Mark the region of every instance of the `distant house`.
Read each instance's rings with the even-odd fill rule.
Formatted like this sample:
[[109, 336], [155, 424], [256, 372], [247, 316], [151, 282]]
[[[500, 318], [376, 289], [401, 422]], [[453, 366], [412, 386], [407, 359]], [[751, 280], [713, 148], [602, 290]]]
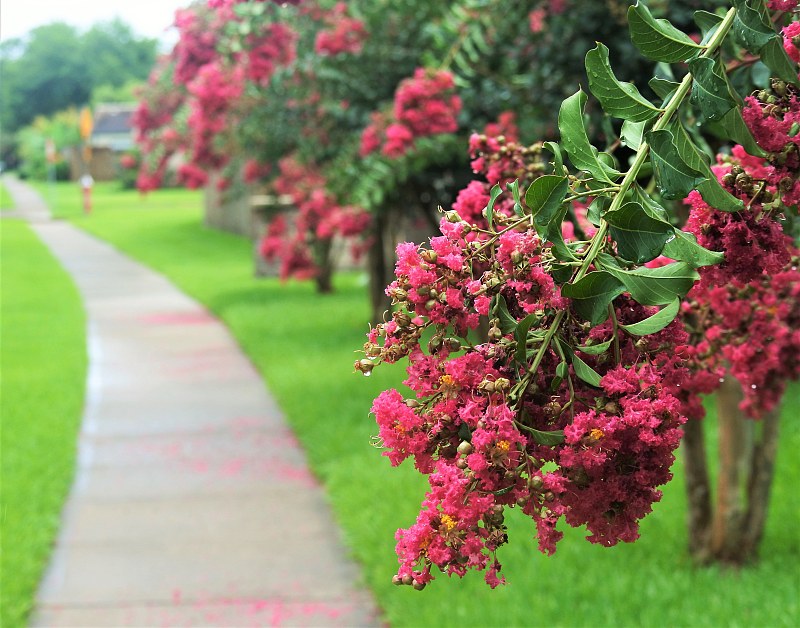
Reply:
[[91, 144], [93, 149], [109, 149], [115, 152], [124, 152], [134, 147], [134, 133], [132, 125], [132, 117], [137, 104], [128, 104], [110, 103], [108, 104], [100, 104], [95, 108], [93, 129], [91, 136]]
[[[116, 179], [119, 173], [119, 159], [121, 154], [132, 149], [135, 144], [132, 123], [132, 117], [137, 105], [133, 103], [103, 103], [96, 106], [94, 110], [92, 131], [89, 142], [91, 149], [91, 158], [88, 169], [93, 178], [98, 181]], [[78, 161], [73, 164], [73, 178], [77, 179], [85, 170], [85, 166], [76, 151], [75, 157]]]

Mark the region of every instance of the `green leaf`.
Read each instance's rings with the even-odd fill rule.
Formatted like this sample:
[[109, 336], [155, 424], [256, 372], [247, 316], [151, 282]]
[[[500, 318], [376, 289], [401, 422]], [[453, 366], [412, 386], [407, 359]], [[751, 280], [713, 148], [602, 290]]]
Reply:
[[645, 192], [642, 188], [637, 185], [633, 189], [636, 200], [641, 204], [645, 212], [653, 219], [669, 223], [670, 219], [668, 212]]
[[704, 49], [694, 42], [687, 35], [676, 28], [667, 20], [653, 18], [648, 8], [639, 1], [635, 6], [631, 6], [628, 10], [628, 21], [632, 41], [642, 54], [651, 60], [672, 63], [685, 61], [700, 52]]
[[556, 369], [556, 373], [551, 383], [551, 390], [556, 391], [561, 383], [568, 375], [568, 367], [567, 362], [562, 360], [558, 365]]
[[546, 225], [552, 221], [564, 200], [569, 189], [568, 178], [564, 176], [554, 175], [542, 175], [532, 182], [525, 195], [525, 202], [532, 214], [537, 225]]
[[560, 146], [556, 142], [548, 141], [543, 143], [542, 147], [552, 153], [554, 157], [553, 163], [555, 172], [557, 173], [565, 171], [564, 160]]
[[751, 155], [759, 157], [766, 157], [766, 152], [758, 145], [744, 120], [742, 116], [741, 107], [737, 106], [726, 114], [718, 123], [720, 128], [724, 131], [724, 135], [735, 142], [741, 145]]
[[632, 83], [619, 81], [614, 74], [609, 62], [608, 48], [599, 42], [596, 47], [586, 54], [585, 63], [590, 89], [594, 96], [599, 100], [604, 111], [614, 117], [635, 122], [644, 122], [657, 116], [661, 111], [641, 95], [638, 90]]
[[693, 13], [695, 22], [702, 32], [704, 41], [708, 38], [724, 19], [722, 16], [702, 10], [698, 10]]
[[736, 10], [736, 14], [732, 28], [733, 35], [740, 43], [752, 53], [757, 54], [764, 45], [776, 34], [772, 26], [764, 4], [763, 0], [752, 2], [748, 0], [732, 0]]
[[492, 312], [493, 316], [498, 318], [500, 331], [504, 334], [515, 332], [518, 324], [516, 319], [509, 312], [505, 299], [502, 295], [498, 294], [493, 297], [490, 311]]
[[567, 176], [551, 175], [544, 175], [534, 180], [525, 195], [525, 201], [534, 218], [534, 222], [537, 232], [542, 239], [552, 244], [555, 257], [564, 261], [574, 260], [575, 256], [564, 242], [561, 227], [568, 209], [563, 201], [569, 189], [569, 185]]
[[581, 358], [573, 354], [572, 361], [573, 368], [577, 377], [592, 386], [599, 388], [601, 381], [601, 377], [594, 369], [584, 362]]
[[638, 151], [643, 140], [645, 131], [649, 129], [648, 121], [634, 122], [630, 120], [627, 120], [623, 122], [620, 134], [620, 138], [623, 144], [635, 151]]
[[556, 446], [565, 442], [565, 438], [563, 430], [549, 431], [541, 431], [526, 426], [525, 431], [531, 435], [534, 441], [541, 445], [550, 446]]
[[639, 202], [629, 201], [624, 204], [618, 209], [606, 213], [603, 217], [611, 227], [611, 235], [617, 244], [618, 254], [625, 259], [640, 264], [650, 261], [660, 254], [673, 231], [673, 227], [670, 223], [650, 217]]
[[590, 355], [598, 355], [606, 352], [610, 346], [613, 341], [613, 337], [612, 339], [596, 345], [584, 346], [579, 346], [574, 350]]
[[692, 142], [681, 122], [676, 119], [670, 124], [669, 129], [673, 136], [674, 143], [678, 151], [686, 160], [689, 167], [699, 172], [704, 176], [705, 180], [698, 184], [697, 188], [702, 197], [710, 206], [722, 211], [734, 212], [744, 209], [743, 202], [729, 193], [721, 184], [711, 169], [704, 156]]
[[720, 66], [720, 61], [705, 57], [701, 57], [689, 61], [689, 69], [693, 76], [690, 101], [693, 106], [699, 122], [720, 119], [737, 104], [731, 95], [731, 88], [726, 76], [724, 68]]
[[564, 241], [561, 227], [566, 215], [568, 208], [567, 204], [562, 204], [547, 224], [536, 224], [537, 231], [542, 239], [552, 244], [552, 251], [556, 259], [563, 261], [572, 261], [576, 259], [574, 254], [570, 248]]
[[761, 56], [761, 61], [767, 65], [777, 77], [796, 85], [800, 84], [798, 80], [797, 69], [784, 50], [782, 37], [775, 31], [763, 0], [732, 0], [737, 12], [731, 29], [735, 39], [750, 52]]
[[521, 201], [519, 185], [519, 181], [515, 180], [507, 185], [507, 189], [512, 192], [514, 203], [513, 210], [516, 215], [521, 217], [523, 214], [523, 209]]
[[626, 290], [630, 293], [632, 298], [643, 305], [664, 305], [670, 303], [676, 298], [682, 298], [688, 291], [699, 277], [696, 271], [689, 265], [683, 262], [677, 262], [657, 268], [649, 268], [643, 267], [628, 271], [608, 263], [603, 263], [602, 267], [610, 274], [622, 282]]
[[649, 80], [648, 84], [651, 88], [660, 98], [665, 99], [669, 98], [675, 91], [679, 87], [679, 83], [672, 81], [656, 77]]
[[800, 84], [798, 77], [798, 67], [788, 56], [783, 45], [782, 37], [778, 36], [769, 41], [760, 51], [761, 60], [765, 65], [771, 69], [774, 75], [788, 83], [796, 85]]
[[651, 159], [654, 169], [657, 183], [662, 194], [666, 199], [684, 198], [705, 179], [701, 172], [693, 168], [686, 163], [686, 158], [674, 144], [672, 133], [665, 129], [647, 132], [646, 138], [651, 150]]
[[663, 251], [663, 255], [672, 259], [685, 262], [693, 268], [711, 265], [721, 262], [724, 258], [724, 254], [707, 249], [698, 244], [695, 235], [675, 228], [675, 237], [668, 241]]
[[498, 183], [491, 188], [490, 194], [490, 199], [488, 204], [485, 210], [486, 217], [489, 227], [492, 228], [493, 224], [494, 206], [497, 199], [503, 191]]
[[515, 359], [521, 364], [525, 364], [527, 361], [527, 342], [528, 332], [531, 326], [540, 317], [535, 313], [527, 316], [521, 321], [519, 322], [514, 331], [514, 335], [517, 343], [515, 354]]
[[577, 169], [589, 172], [596, 178], [611, 183], [620, 176], [619, 172], [603, 163], [599, 157], [598, 151], [589, 141], [583, 116], [583, 112], [587, 98], [586, 93], [580, 90], [563, 101], [559, 111], [558, 122], [563, 148], [568, 154], [572, 162]]
[[572, 307], [575, 312], [594, 326], [605, 321], [608, 315], [608, 306], [614, 299], [625, 291], [625, 287], [622, 281], [609, 272], [601, 271], [597, 271], [589, 273], [575, 283], [563, 285], [561, 295], [570, 298], [572, 303]]
[[681, 299], [675, 299], [657, 313], [639, 322], [627, 325], [620, 325], [621, 328], [633, 335], [642, 336], [652, 334], [662, 330], [672, 322], [678, 314], [680, 307]]

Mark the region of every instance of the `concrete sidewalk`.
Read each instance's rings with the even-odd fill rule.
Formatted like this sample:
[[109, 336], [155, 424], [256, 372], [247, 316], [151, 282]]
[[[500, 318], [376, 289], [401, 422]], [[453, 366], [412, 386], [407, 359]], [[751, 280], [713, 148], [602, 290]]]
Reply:
[[[85, 416], [80, 436], [79, 467], [50, 567], [39, 593], [33, 626], [351, 626], [379, 624], [378, 612], [369, 595], [358, 587], [358, 571], [346, 557], [322, 490], [307, 469], [303, 454], [256, 371], [221, 324], [162, 277], [64, 222], [34, 222], [35, 230], [73, 277], [83, 297], [90, 324], [90, 369]], [[8, 186], [19, 208], [36, 201], [19, 194], [19, 183]]]

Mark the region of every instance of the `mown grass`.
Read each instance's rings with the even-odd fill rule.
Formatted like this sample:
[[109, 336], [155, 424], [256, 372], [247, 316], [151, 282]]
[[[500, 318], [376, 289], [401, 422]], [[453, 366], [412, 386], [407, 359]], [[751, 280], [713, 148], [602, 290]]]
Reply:
[[4, 184], [0, 180], [0, 211], [5, 211], [13, 209], [14, 205], [13, 200]]
[[[510, 515], [511, 544], [500, 552], [508, 585], [491, 592], [474, 573], [462, 581], [441, 576], [422, 593], [389, 584], [396, 567], [393, 536], [397, 527], [413, 523], [426, 482], [407, 464], [395, 470], [369, 442], [377, 430], [367, 412], [377, 392], [402, 380], [401, 369], [380, 367], [369, 379], [352, 373], [351, 366], [364, 339], [368, 311], [362, 277], [354, 274], [338, 277], [334, 296], [318, 296], [311, 285], [252, 278], [251, 244], [244, 239], [202, 228], [199, 208], [161, 206], [158, 193], [145, 206], [122, 209], [128, 202], [121, 194], [116, 208], [98, 208], [93, 216], [73, 218], [76, 225], [113, 243], [121, 250], [166, 274], [181, 288], [205, 304], [226, 322], [262, 373], [306, 449], [313, 469], [324, 483], [348, 545], [363, 567], [364, 576], [392, 626], [789, 626], [797, 624], [800, 553], [795, 495], [800, 476], [795, 454], [800, 446], [800, 387], [793, 387], [785, 405], [772, 508], [759, 565], [739, 571], [693, 568], [686, 554], [685, 505], [680, 464], [676, 464], [676, 480], [666, 487], [664, 498], [642, 525], [642, 538], [638, 543], [606, 549], [584, 542], [580, 531], [569, 530], [555, 557], [544, 557], [535, 550], [530, 521]], [[706, 426], [713, 432], [712, 416]]]
[[24, 626], [58, 529], [62, 507], [74, 473], [78, 429], [82, 412], [87, 364], [84, 311], [78, 294], [70, 278], [26, 224], [15, 220], [4, 220], [0, 226], [2, 249], [2, 292], [0, 296], [0, 360], [2, 433], [0, 437], [2, 492], [0, 499], [0, 528], [2, 535], [0, 625], [10, 628]]

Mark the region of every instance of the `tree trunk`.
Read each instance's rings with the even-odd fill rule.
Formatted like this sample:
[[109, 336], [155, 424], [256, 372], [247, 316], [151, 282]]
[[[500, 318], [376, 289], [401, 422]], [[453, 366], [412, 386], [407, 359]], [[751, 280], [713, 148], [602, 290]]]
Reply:
[[384, 312], [391, 310], [391, 300], [385, 293], [386, 286], [393, 280], [393, 258], [389, 253], [395, 245], [395, 238], [388, 212], [379, 212], [375, 214], [373, 240], [368, 253], [367, 259], [369, 276], [369, 289], [371, 309], [371, 321], [374, 326], [384, 321]]
[[683, 456], [685, 471], [688, 508], [688, 541], [690, 554], [699, 562], [705, 562], [709, 559], [707, 555], [710, 526], [712, 517], [710, 484], [708, 471], [705, 439], [702, 420], [691, 419], [684, 425]]
[[317, 293], [328, 294], [333, 292], [332, 275], [333, 277], [332, 243], [331, 239], [316, 240], [313, 246], [313, 250], [314, 260], [317, 267], [317, 273], [315, 278]]
[[777, 447], [779, 412], [772, 411], [759, 421], [748, 419], [738, 407], [743, 395], [739, 383], [729, 374], [717, 393], [718, 448], [719, 456], [715, 500], [712, 508], [701, 421], [690, 421], [685, 425], [684, 453], [689, 511], [689, 550], [694, 559], [701, 564], [715, 562], [738, 566], [755, 560], [765, 525]]

